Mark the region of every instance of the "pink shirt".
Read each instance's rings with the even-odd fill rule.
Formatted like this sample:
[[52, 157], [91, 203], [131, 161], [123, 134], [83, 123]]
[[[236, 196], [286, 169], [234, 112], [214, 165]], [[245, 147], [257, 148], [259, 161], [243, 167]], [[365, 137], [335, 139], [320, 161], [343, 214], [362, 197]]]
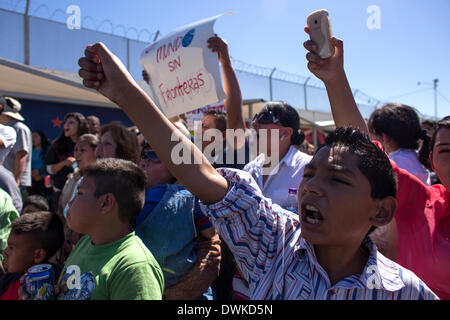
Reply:
[[450, 300], [450, 192], [442, 185], [427, 186], [410, 173], [398, 167], [394, 161], [390, 161], [398, 177], [397, 210], [395, 217], [398, 235], [398, 257], [397, 262], [404, 267], [411, 270], [429, 286], [432, 291], [442, 299]]

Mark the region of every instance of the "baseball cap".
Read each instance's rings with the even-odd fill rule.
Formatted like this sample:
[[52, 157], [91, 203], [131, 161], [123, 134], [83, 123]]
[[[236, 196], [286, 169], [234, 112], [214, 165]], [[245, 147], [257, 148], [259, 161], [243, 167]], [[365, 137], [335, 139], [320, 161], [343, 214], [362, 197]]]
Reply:
[[[303, 143], [305, 136], [303, 132], [300, 128], [300, 118], [298, 112], [292, 106], [285, 102], [281, 101], [270, 101], [265, 103], [260, 113], [258, 114], [270, 114], [273, 120], [271, 122], [285, 127], [289, 127], [293, 129], [293, 133], [291, 139], [291, 144], [295, 145], [299, 145]], [[270, 118], [267, 115], [266, 118]]]
[[21, 111], [21, 106], [20, 102], [13, 98], [9, 97], [0, 97], [0, 104], [2, 107], [2, 111], [1, 113], [9, 116], [17, 120], [24, 121], [24, 119], [20, 114], [19, 112]]

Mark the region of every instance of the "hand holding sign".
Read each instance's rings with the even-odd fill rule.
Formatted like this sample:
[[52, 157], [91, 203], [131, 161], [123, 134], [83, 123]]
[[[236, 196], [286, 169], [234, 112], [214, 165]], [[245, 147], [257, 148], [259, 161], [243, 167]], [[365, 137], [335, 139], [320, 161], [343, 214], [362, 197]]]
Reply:
[[[225, 96], [221, 85], [216, 53], [218, 53], [222, 63], [229, 63], [229, 57], [226, 43], [218, 37], [214, 37], [213, 26], [219, 15], [178, 29], [160, 40], [147, 47], [142, 54], [140, 61], [149, 76], [149, 83], [154, 100], [167, 117], [181, 114], [223, 100]], [[213, 38], [210, 43], [212, 51], [207, 48], [209, 38]]]
[[222, 66], [227, 65], [231, 65], [231, 60], [229, 54], [228, 46], [227, 42], [216, 35], [215, 36], [208, 39], [208, 46], [212, 51], [213, 52], [217, 52], [218, 54], [219, 60], [222, 65]]

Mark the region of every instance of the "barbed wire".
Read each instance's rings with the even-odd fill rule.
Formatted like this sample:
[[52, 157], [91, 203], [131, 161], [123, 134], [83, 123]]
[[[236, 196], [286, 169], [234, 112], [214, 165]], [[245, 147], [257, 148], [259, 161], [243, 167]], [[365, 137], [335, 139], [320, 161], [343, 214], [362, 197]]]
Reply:
[[[316, 88], [325, 90], [323, 83], [313, 78], [266, 67], [254, 65], [232, 57], [232, 62], [235, 69], [237, 71], [269, 79], [270, 77], [274, 80], [283, 81], [300, 85], [304, 85], [307, 81], [307, 87], [312, 88]], [[100, 32], [111, 34], [115, 36], [142, 42], [153, 42], [155, 37], [159, 32], [151, 32], [146, 28], [139, 30], [134, 27], [127, 27], [122, 24], [115, 25], [111, 20], [106, 19], [99, 22], [91, 16], [83, 16], [81, 23], [82, 28], [93, 30]], [[46, 4], [40, 4], [30, 3], [29, 14], [30, 16], [57, 22], [65, 23], [67, 18], [67, 12], [59, 8], [52, 11]], [[352, 92], [359, 106], [367, 107], [375, 109], [380, 107], [389, 101], [380, 100], [370, 96], [357, 89]], [[18, 0], [14, 1], [0, 0], [0, 8], [8, 10], [24, 15], [26, 4], [26, 0]], [[107, 24], [110, 28], [110, 33], [100, 30]], [[430, 116], [421, 113], [414, 107], [421, 118]], [[145, 33], [147, 36], [147, 41], [142, 41], [141, 36]], [[63, 18], [59, 20], [56, 17], [59, 13]], [[131, 38], [130, 33], [134, 33], [135, 37]], [[90, 21], [91, 28], [86, 27]], [[46, 16], [42, 16], [41, 12], [45, 12]], [[116, 34], [121, 30], [122, 35]], [[7, 4], [7, 8], [4, 8], [4, 4]], [[441, 92], [439, 96], [443, 97]]]
[[[154, 41], [154, 38], [158, 31], [154, 32], [150, 32], [149, 30], [144, 28], [139, 30], [134, 27], [128, 27], [128, 28], [121, 24], [115, 25], [110, 19], [106, 19], [99, 21], [90, 16], [83, 16], [80, 27], [101, 32], [109, 33], [101, 30], [106, 23], [110, 28], [109, 34], [111, 34], [129, 39], [135, 40], [148, 43]], [[52, 21], [65, 23], [67, 18], [67, 13], [63, 10], [59, 8], [52, 11], [47, 4], [36, 4], [30, 3], [29, 16], [33, 17], [46, 19]], [[7, 8], [3, 8], [8, 10], [8, 9], [17, 13], [24, 14], [26, 2], [26, 0], [8, 1], [2, 0], [0, 4], [8, 4]], [[63, 15], [63, 19], [57, 19], [56, 16], [58, 13]], [[91, 21], [92, 28], [87, 27], [87, 21]], [[120, 29], [122, 30], [122, 35], [119, 35], [115, 32]], [[146, 34], [147, 38], [143, 40], [140, 36]], [[135, 35], [134, 38], [129, 35], [134, 31]], [[24, 7], [19, 7], [22, 3]]]

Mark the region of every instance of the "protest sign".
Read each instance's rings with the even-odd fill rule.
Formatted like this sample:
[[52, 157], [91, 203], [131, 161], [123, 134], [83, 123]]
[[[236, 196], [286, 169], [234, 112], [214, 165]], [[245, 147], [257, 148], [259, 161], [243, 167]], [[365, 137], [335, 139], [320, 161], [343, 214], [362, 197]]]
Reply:
[[140, 62], [150, 77], [150, 86], [153, 98], [163, 113], [168, 117], [179, 115], [222, 100], [226, 97], [221, 84], [217, 53], [213, 53], [207, 46], [207, 40], [214, 35], [213, 26], [216, 19], [223, 15], [218, 15], [177, 29], [158, 41], [146, 47], [141, 55]]

